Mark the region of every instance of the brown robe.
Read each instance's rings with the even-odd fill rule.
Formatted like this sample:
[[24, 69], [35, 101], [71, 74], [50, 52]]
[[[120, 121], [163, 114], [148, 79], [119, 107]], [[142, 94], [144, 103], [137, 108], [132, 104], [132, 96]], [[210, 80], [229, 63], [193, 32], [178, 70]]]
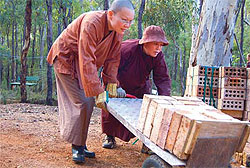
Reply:
[[[141, 45], [138, 42], [140, 41], [137, 39], [133, 39], [131, 40], [127, 40], [123, 42], [121, 48], [121, 58], [119, 67], [118, 72], [118, 78], [120, 85], [128, 94], [132, 94], [138, 98], [143, 98], [143, 94], [150, 94], [151, 84], [149, 78], [151, 71], [153, 71], [153, 80], [156, 86], [159, 95], [164, 95], [169, 96], [171, 89], [171, 81], [168, 73], [168, 69], [165, 62], [164, 58], [164, 54], [161, 52], [154, 58], [144, 53]], [[102, 112], [102, 128], [104, 133], [117, 137], [125, 141], [128, 141], [135, 136], [128, 130], [115, 118], [111, 114], [107, 114], [104, 112]]]
[[122, 36], [115, 32], [108, 30], [107, 11], [95, 11], [82, 14], [71, 23], [61, 34], [56, 40], [51, 48], [47, 58], [48, 63], [52, 65], [54, 62], [54, 67], [56, 76], [58, 96], [59, 116], [60, 131], [62, 138], [75, 145], [85, 145], [87, 136], [87, 133], [91, 115], [93, 110], [94, 100], [92, 97], [97, 95], [104, 91], [98, 76], [98, 69], [103, 65], [103, 70], [102, 75], [104, 83], [116, 83], [118, 82], [116, 78], [120, 59], [120, 47]]

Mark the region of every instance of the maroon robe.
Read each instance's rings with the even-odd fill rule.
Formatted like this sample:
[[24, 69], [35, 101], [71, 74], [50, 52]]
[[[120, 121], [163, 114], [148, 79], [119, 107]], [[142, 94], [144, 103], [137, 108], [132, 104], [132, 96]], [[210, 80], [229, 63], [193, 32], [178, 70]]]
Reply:
[[[159, 95], [163, 95], [170, 96], [171, 88], [171, 82], [170, 78], [168, 74], [168, 70], [164, 59], [164, 55], [161, 51], [156, 57], [152, 57], [147, 55], [143, 52], [142, 45], [138, 44], [139, 40], [127, 40], [122, 43], [121, 50], [121, 58], [117, 78], [120, 82], [120, 86], [125, 90], [127, 94], [131, 94], [139, 98], [143, 98], [143, 94], [151, 94], [151, 84], [149, 79], [151, 71], [153, 71], [153, 80], [156, 86]], [[102, 125], [103, 133], [117, 137], [124, 141], [128, 141], [135, 136], [129, 131], [115, 118], [110, 114], [103, 112], [102, 115]]]

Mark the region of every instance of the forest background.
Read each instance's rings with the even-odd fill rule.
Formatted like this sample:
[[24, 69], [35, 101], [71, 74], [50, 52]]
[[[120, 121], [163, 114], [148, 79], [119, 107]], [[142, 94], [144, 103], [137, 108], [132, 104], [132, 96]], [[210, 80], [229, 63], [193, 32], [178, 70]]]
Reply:
[[[7, 103], [24, 101], [33, 103], [56, 104], [56, 97], [55, 78], [53, 72], [53, 68], [47, 64], [46, 59], [47, 54], [52, 44], [64, 29], [77, 17], [84, 12], [96, 10], [106, 10], [112, 1], [104, 0], [29, 0], [32, 4], [31, 9], [32, 9], [30, 33], [30, 44], [28, 52], [25, 58], [25, 76], [39, 76], [39, 80], [36, 86], [26, 86], [27, 99], [22, 99], [20, 87], [11, 88], [11, 82], [17, 81], [18, 77], [24, 72], [22, 69], [23, 50], [25, 47], [25, 41], [27, 25], [25, 18], [27, 4], [22, 0], [0, 0], [0, 94], [0, 103], [6, 104]], [[168, 46], [163, 48], [166, 61], [172, 81], [172, 95], [183, 95], [185, 88], [185, 82], [187, 70], [189, 66], [190, 53], [192, 42], [192, 26], [199, 23], [199, 18], [195, 17], [200, 14], [203, 0], [195, 0], [132, 0], [136, 11], [134, 23], [124, 36], [124, 40], [129, 39], [141, 38], [142, 34], [144, 28], [150, 25], [157, 25], [163, 28], [169, 42]], [[235, 21], [235, 26], [234, 31], [235, 35], [233, 43], [231, 65], [240, 67], [245, 66], [247, 53], [250, 53], [250, 0], [238, 0]]]

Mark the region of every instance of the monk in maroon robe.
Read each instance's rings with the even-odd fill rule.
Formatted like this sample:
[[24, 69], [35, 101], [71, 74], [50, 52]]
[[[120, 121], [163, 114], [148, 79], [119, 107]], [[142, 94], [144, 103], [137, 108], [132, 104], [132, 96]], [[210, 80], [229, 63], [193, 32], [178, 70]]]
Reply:
[[[161, 50], [162, 50], [162, 46], [168, 45], [168, 41], [166, 39], [164, 31], [158, 26], [153, 26], [153, 25], [146, 28], [144, 32], [141, 40], [135, 39], [122, 42], [121, 51], [121, 57], [120, 64], [118, 70], [118, 74], [117, 78], [120, 83], [121, 88], [123, 88], [127, 93], [135, 96], [142, 99], [144, 94], [150, 94], [151, 90], [150, 73], [153, 72], [153, 80], [156, 86], [159, 95], [163, 95], [170, 96], [171, 88], [171, 81], [168, 73], [168, 69], [165, 62], [164, 55]], [[103, 148], [114, 148], [116, 144], [114, 137], [117, 137], [124, 141], [128, 142], [131, 138], [136, 137], [128, 130], [115, 118], [109, 113], [102, 112], [102, 128], [103, 132], [107, 135], [103, 144]]]

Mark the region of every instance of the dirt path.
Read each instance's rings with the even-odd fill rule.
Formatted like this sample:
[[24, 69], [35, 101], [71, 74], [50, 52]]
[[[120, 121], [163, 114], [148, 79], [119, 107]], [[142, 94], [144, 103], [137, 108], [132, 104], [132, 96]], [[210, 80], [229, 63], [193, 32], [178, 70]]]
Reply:
[[[104, 135], [101, 132], [101, 123], [100, 118], [101, 114], [100, 110], [96, 109], [94, 111], [91, 119], [87, 144], [89, 150], [96, 152], [96, 158], [88, 159], [87, 157], [85, 165], [76, 165], [71, 160], [71, 146], [59, 137], [58, 122], [57, 123], [58, 116], [57, 107], [31, 104], [9, 104], [7, 105], [0, 105], [0, 167], [6, 168], [10, 168], [14, 167], [19, 168], [67, 168], [76, 167], [105, 168], [116, 167], [123, 168], [127, 167], [132, 168], [141, 167], [142, 163], [149, 156], [141, 153], [140, 154], [141, 142], [138, 142], [134, 145], [131, 144], [137, 139], [135, 138], [127, 143], [117, 140], [117, 148], [112, 150], [104, 149], [101, 146]], [[249, 153], [250, 149], [250, 146], [248, 142], [246, 149]]]
[[51, 168], [74, 167], [98, 167], [102, 168], [111, 167], [141, 167], [142, 163], [146, 159], [147, 155], [140, 153], [141, 142], [138, 142], [134, 145], [131, 144], [137, 139], [132, 139], [131, 142], [127, 143], [117, 140], [117, 148], [112, 150], [104, 149], [101, 147], [103, 136], [101, 132], [100, 117], [101, 112], [97, 109], [94, 110], [91, 120], [87, 145], [90, 151], [96, 151], [96, 158], [90, 159], [86, 158], [86, 163], [81, 166], [74, 164], [71, 160], [71, 145], [61, 140], [59, 133], [57, 120], [58, 116], [57, 107], [29, 104], [10, 104], [8, 105], [0, 105], [0, 167], [16, 167], [20, 168], [27, 167]]

